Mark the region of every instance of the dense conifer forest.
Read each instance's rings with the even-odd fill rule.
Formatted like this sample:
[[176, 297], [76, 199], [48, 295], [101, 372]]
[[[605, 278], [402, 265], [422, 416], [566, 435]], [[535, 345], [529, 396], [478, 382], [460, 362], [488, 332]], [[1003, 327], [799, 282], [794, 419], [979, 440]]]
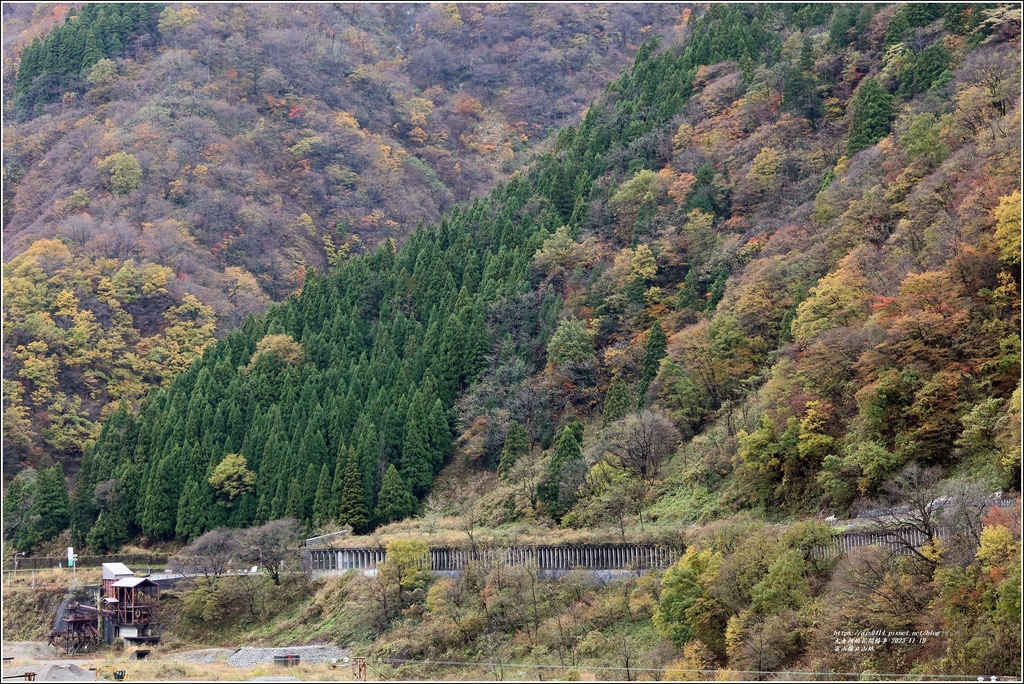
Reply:
[[[134, 543], [186, 545], [219, 528], [248, 528], [287, 518], [309, 534], [349, 526], [355, 535], [411, 529], [445, 516], [476, 542], [475, 531], [540, 538], [570, 530], [628, 537], [685, 528], [686, 551], [679, 563], [618, 588], [551, 588], [547, 617], [516, 612], [527, 585], [484, 573], [397, 586], [399, 604], [375, 605], [372, 589], [353, 580], [342, 588], [350, 638], [420, 658], [489, 653], [583, 663], [612, 657], [678, 670], [758, 671], [817, 668], [839, 672], [1020, 673], [1020, 508], [991, 508], [992, 495], [1019, 496], [1021, 472], [1021, 194], [1020, 7], [1003, 4], [793, 4], [662, 6], [637, 27], [634, 59], [582, 110], [544, 120], [547, 140], [469, 184], [441, 158], [478, 163], [487, 123], [507, 116], [515, 96], [472, 89], [513, 76], [469, 65], [463, 91], [436, 50], [416, 61], [437, 35], [485, 36], [522, 11], [557, 35], [576, 21], [569, 44], [592, 52], [587, 65], [622, 57], [632, 28], [603, 44], [613, 26], [633, 26], [614, 8], [577, 10], [465, 5], [410, 9], [416, 25], [382, 6], [346, 28], [341, 40], [401, 58], [364, 61], [345, 77], [355, 109], [291, 90], [264, 32], [306, 30], [307, 48], [327, 65], [324, 8], [296, 10], [307, 24], [292, 30], [270, 8], [243, 19], [224, 7], [89, 11], [24, 47], [13, 90], [4, 235], [17, 249], [5, 266], [4, 439], [20, 458], [5, 465], [4, 542], [17, 550], [33, 550], [58, 537], [101, 554]], [[811, 552], [836, 532], [821, 519], [871, 518], [919, 500], [928, 543], [906, 557], [859, 553], [828, 563]], [[940, 646], [850, 654], [830, 650], [825, 635], [850, 628], [937, 629]], [[144, 71], [207, 84], [174, 101], [162, 83], [144, 121], [118, 113], [119, 103]], [[70, 173], [45, 162], [76, 135], [95, 136], [94, 162]], [[562, 86], [583, 98], [591, 71], [561, 49]], [[242, 88], [241, 40], [270, 61]], [[445, 105], [466, 119], [458, 147], [430, 137], [459, 127], [436, 113]], [[256, 178], [284, 156], [286, 184]], [[372, 206], [382, 213], [360, 231], [349, 218]], [[200, 276], [199, 253], [215, 255], [218, 277]], [[82, 52], [59, 69], [51, 63], [60, 50]], [[506, 44], [523, 66], [533, 48]], [[394, 88], [381, 85], [389, 68], [404, 75]], [[287, 257], [296, 277], [267, 261]]]

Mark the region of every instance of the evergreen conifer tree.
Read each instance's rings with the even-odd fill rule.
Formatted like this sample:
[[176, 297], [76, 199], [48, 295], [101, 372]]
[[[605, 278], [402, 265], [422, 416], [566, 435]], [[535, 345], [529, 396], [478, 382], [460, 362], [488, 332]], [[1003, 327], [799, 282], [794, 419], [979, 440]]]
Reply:
[[331, 494], [332, 482], [328, 466], [325, 463], [321, 468], [314, 498], [312, 519], [314, 526], [321, 526], [332, 520], [332, 498]]
[[382, 487], [378, 495], [378, 501], [375, 513], [375, 517], [379, 524], [384, 524], [407, 517], [414, 512], [416, 504], [415, 498], [392, 463], [384, 474]]
[[159, 463], [150, 479], [143, 502], [141, 525], [144, 535], [154, 539], [162, 539], [170, 537], [175, 530], [176, 516], [181, 490], [179, 477], [180, 469], [178, 462], [181, 451], [176, 445]]
[[697, 313], [701, 308], [701, 303], [697, 291], [692, 267], [684, 279], [677, 296], [677, 308], [681, 310], [689, 309]]
[[602, 418], [602, 426], [607, 426], [628, 414], [635, 406], [638, 401], [632, 396], [628, 386], [621, 374], [617, 373], [613, 378], [606, 393]]
[[862, 82], [851, 104], [851, 130], [847, 145], [847, 152], [850, 156], [875, 144], [889, 133], [893, 112], [893, 98], [877, 79], [871, 78]]
[[561, 517], [567, 509], [567, 503], [574, 492], [568, 491], [572, 484], [563, 482], [564, 477], [571, 469], [575, 469], [582, 461], [582, 453], [572, 426], [566, 425], [557, 442], [546, 475], [538, 487], [537, 496], [545, 505], [547, 509], [556, 519]]
[[177, 517], [175, 529], [175, 537], [190, 542], [202, 534], [206, 528], [206, 512], [200, 509], [201, 502], [198, 484], [195, 480], [190, 480], [186, 485], [179, 500], [177, 511]]
[[440, 399], [435, 399], [427, 419], [428, 436], [433, 458], [433, 465], [435, 473], [439, 472], [443, 466], [445, 458], [452, 452], [452, 438], [451, 429], [445, 414], [444, 408]]
[[307, 467], [304, 479], [302, 482], [302, 510], [303, 514], [302, 518], [312, 523], [315, 497], [319, 481], [319, 469], [311, 463]]
[[32, 545], [47, 541], [57, 536], [69, 523], [70, 506], [62, 467], [58, 463], [42, 470], [36, 478], [31, 512], [32, 518], [36, 521], [32, 526]]
[[282, 475], [277, 481], [275, 493], [270, 503], [269, 520], [276, 520], [285, 517], [285, 513], [288, 502], [288, 488], [286, 484], [286, 478]]
[[31, 470], [26, 469], [13, 478], [3, 498], [3, 537], [6, 543], [12, 544], [17, 551], [28, 551], [31, 547], [30, 530], [26, 523], [30, 518], [35, 475]]
[[95, 523], [87, 535], [86, 542], [93, 553], [100, 554], [105, 554], [118, 549], [128, 538], [126, 522], [120, 514], [118, 507], [116, 505], [100, 513]]
[[402, 447], [400, 464], [403, 477], [409, 484], [413, 492], [418, 495], [424, 494], [429, 487], [434, 471], [434, 458], [427, 433], [427, 416], [424, 411], [422, 394], [418, 391], [409, 406], [405, 428], [404, 440]]
[[363, 480], [360, 470], [358, 457], [354, 449], [350, 448], [344, 470], [344, 481], [338, 513], [339, 524], [350, 525], [355, 533], [362, 533], [368, 530], [369, 521], [363, 484]]
[[524, 427], [515, 420], [509, 424], [498, 468], [499, 475], [505, 476], [520, 458], [529, 453], [529, 437]]
[[718, 275], [712, 285], [711, 290], [705, 308], [706, 313], [713, 313], [719, 303], [724, 295], [729, 274], [727, 270], [723, 269]]
[[284, 517], [295, 519], [301, 523], [304, 519], [303, 500], [302, 486], [297, 478], [291, 478], [289, 484], [287, 492], [287, 500], [284, 512]]
[[659, 321], [654, 323], [650, 331], [647, 344], [642, 376], [638, 392], [637, 403], [637, 408], [642, 409], [645, 402], [647, 389], [650, 383], [656, 376], [662, 359], [666, 355], [667, 343], [667, 337]]

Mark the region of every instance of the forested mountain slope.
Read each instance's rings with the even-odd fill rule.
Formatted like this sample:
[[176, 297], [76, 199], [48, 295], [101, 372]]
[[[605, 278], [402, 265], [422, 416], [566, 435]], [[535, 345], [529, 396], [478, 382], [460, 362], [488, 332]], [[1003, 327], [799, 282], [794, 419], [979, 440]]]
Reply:
[[[316, 524], [332, 520], [361, 528], [412, 514], [460, 435], [460, 450], [482, 468], [497, 468], [514, 425], [516, 457], [556, 447], [533, 492], [505, 507], [512, 518], [535, 509], [599, 523], [600, 514], [586, 512], [585, 470], [614, 452], [615, 432], [636, 419], [671, 443], [695, 435], [739, 401], [755, 408], [755, 425], [691, 464], [688, 484], [717, 494], [724, 506], [798, 512], [825, 507], [843, 513], [910, 464], [951, 468], [997, 488], [1014, 486], [1020, 464], [1015, 442], [1019, 358], [1018, 239], [1017, 17], [1002, 8], [932, 7], [919, 17], [915, 8], [715, 8], [702, 17], [682, 50], [661, 50], [651, 41], [578, 126], [561, 131], [553, 153], [490, 195], [419, 231], [397, 251], [391, 243], [306, 280], [302, 295], [237, 330], [135, 413], [127, 402], [108, 420], [77, 481], [73, 527], [78, 543], [91, 533], [102, 548], [134, 536], [191, 538], [225, 521], [240, 526], [288, 515]], [[618, 465], [626, 477], [654, 483], [670, 450]], [[114, 519], [115, 541], [100, 542], [98, 521]], [[219, 474], [235, 487], [211, 478], [229, 454], [236, 454]]]
[[300, 288], [307, 268], [326, 269], [391, 237], [400, 244], [420, 221], [435, 221], [458, 202], [483, 193], [520, 166], [558, 126], [577, 117], [651, 32], [673, 34], [686, 19], [682, 5], [206, 5], [119, 4], [5, 6], [4, 152], [5, 358], [5, 462], [12, 472], [46, 454], [74, 469], [84, 446], [121, 399], [137, 404], [147, 386], [164, 383], [189, 364], [212, 338]]
[[[1019, 673], [1020, 531], [1013, 512], [955, 517], [997, 490], [1020, 492], [1020, 8], [1007, 5], [785, 5], [714, 5], [697, 13], [681, 41], [649, 39], [578, 124], [561, 129], [552, 149], [483, 198], [458, 206], [399, 245], [388, 242], [305, 277], [301, 292], [205, 348], [201, 358], [136, 406], [118, 404], [89, 448], [68, 499], [57, 466], [15, 479], [3, 506], [7, 538], [27, 549], [70, 526], [72, 542], [103, 552], [133, 539], [189, 541], [218, 526], [242, 527], [291, 516], [308, 529], [349, 525], [358, 533], [420, 513], [457, 516], [471, 542], [480, 527], [539, 535], [559, 527], [617, 531], [624, 538], [652, 525], [687, 531], [685, 556], [667, 572], [598, 590], [567, 582], [548, 591], [507, 569], [423, 583], [376, 611], [371, 587], [344, 588], [345, 629], [363, 629], [383, 652], [423, 659], [500, 653], [503, 658], [578, 663], [615, 657], [679, 670], [776, 671], [789, 667], [836, 672]], [[908, 557], [856, 554], [834, 564], [812, 554], [832, 533], [821, 522], [773, 523], [816, 514], [846, 515], [862, 506], [897, 506], [907, 499], [919, 502], [930, 541]], [[834, 630], [936, 630], [945, 636], [918, 648], [834, 652]], [[37, 296], [43, 277], [28, 269], [24, 297]], [[934, 527], [955, 527], [949, 542], [938, 540]], [[533, 615], [522, 609], [532, 586]]]

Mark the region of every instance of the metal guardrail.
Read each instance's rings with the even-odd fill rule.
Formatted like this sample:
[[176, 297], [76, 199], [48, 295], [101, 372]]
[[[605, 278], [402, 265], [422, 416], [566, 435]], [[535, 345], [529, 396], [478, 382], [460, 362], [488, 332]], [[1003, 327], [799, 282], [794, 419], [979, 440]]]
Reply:
[[[144, 554], [129, 554], [113, 556], [79, 556], [75, 564], [77, 568], [88, 567], [99, 567], [104, 563], [119, 562], [129, 566], [152, 567], [165, 567], [170, 557], [169, 555], [157, 554], [150, 555]], [[19, 556], [15, 559], [5, 559], [4, 570], [16, 569], [21, 570], [42, 570], [60, 568], [67, 568], [67, 557]]]

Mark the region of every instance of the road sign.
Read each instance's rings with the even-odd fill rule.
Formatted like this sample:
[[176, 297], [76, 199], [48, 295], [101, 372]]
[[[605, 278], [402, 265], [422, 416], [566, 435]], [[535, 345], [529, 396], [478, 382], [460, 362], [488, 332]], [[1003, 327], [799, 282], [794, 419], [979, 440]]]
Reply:
[[77, 559], [77, 554], [74, 552], [73, 547], [67, 547], [68, 568], [74, 567]]

